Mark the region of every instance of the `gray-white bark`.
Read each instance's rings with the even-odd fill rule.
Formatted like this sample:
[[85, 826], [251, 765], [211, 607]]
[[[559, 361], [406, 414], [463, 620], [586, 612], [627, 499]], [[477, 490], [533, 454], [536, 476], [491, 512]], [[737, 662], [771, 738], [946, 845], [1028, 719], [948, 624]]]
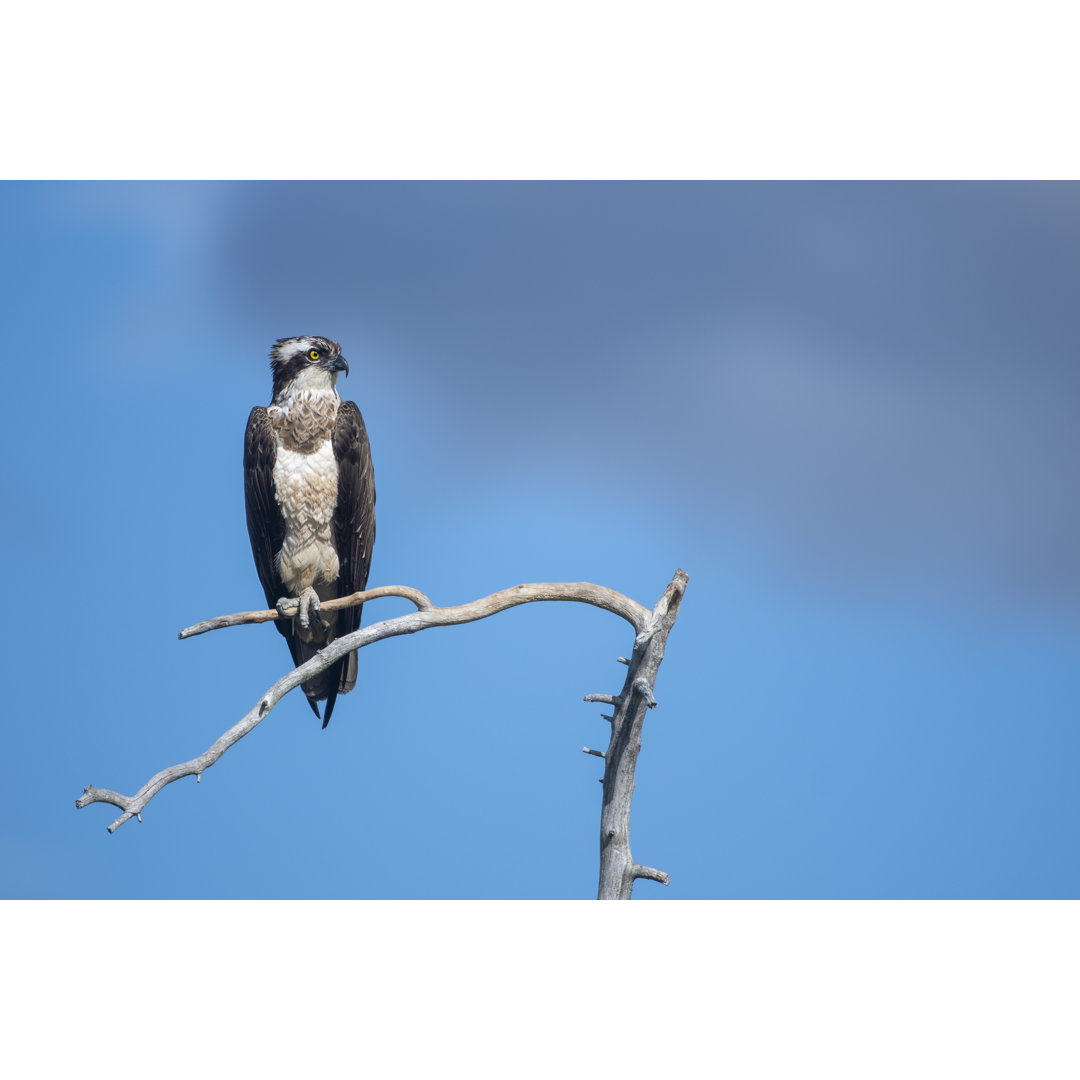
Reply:
[[630, 899], [635, 879], [646, 878], [668, 885], [670, 877], [664, 872], [635, 863], [631, 854], [629, 831], [636, 762], [641, 746], [641, 734], [646, 712], [657, 705], [653, 692], [660, 663], [663, 659], [667, 637], [676, 619], [688, 577], [680, 568], [654, 608], [645, 626], [638, 632], [631, 658], [619, 658], [628, 668], [622, 690], [617, 697], [597, 694], [586, 696], [586, 701], [598, 701], [615, 706], [610, 716], [611, 734], [608, 749], [603, 755], [605, 763], [601, 820], [601, 858], [598, 899]]
[[[290, 691], [350, 652], [385, 638], [414, 633], [431, 627], [454, 625], [485, 618], [514, 606], [537, 601], [577, 601], [601, 607], [627, 620], [637, 631], [632, 658], [618, 658], [629, 667], [621, 696], [589, 695], [585, 699], [615, 705], [608, 753], [584, 749], [605, 759], [601, 841], [601, 898], [629, 898], [634, 878], [645, 877], [668, 884], [667, 874], [631, 862], [629, 846], [629, 819], [635, 767], [645, 709], [656, 706], [652, 691], [667, 636], [675, 619], [688, 576], [680, 569], [652, 612], [620, 592], [587, 583], [536, 583], [519, 585], [463, 605], [439, 608], [417, 589], [386, 585], [322, 604], [322, 610], [341, 608], [388, 596], [404, 597], [415, 604], [418, 611], [367, 626], [336, 640], [271, 686], [247, 714], [198, 757], [159, 771], [132, 796], [88, 785], [75, 804], [80, 809], [101, 801], [124, 811], [107, 828], [111, 834], [133, 817], [141, 821], [141, 812], [159, 791], [176, 780], [193, 775], [197, 779], [233, 745], [265, 719], [279, 700]], [[281, 617], [277, 611], [262, 610], [209, 619], [179, 632], [180, 639], [227, 626], [270, 621]]]

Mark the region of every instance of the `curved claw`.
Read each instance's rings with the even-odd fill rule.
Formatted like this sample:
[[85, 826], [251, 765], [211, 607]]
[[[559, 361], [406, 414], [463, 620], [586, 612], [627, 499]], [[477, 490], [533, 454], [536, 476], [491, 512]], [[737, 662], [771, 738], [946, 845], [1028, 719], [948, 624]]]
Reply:
[[320, 599], [315, 589], [309, 586], [302, 591], [299, 597], [282, 597], [278, 599], [275, 606], [280, 616], [288, 618], [296, 618], [301, 629], [308, 632], [314, 620], [316, 625], [326, 625], [322, 623]]
[[307, 631], [311, 626], [312, 616], [317, 620], [321, 621], [319, 598], [313, 587], [308, 586], [301, 594], [299, 600], [299, 621], [302, 628]]

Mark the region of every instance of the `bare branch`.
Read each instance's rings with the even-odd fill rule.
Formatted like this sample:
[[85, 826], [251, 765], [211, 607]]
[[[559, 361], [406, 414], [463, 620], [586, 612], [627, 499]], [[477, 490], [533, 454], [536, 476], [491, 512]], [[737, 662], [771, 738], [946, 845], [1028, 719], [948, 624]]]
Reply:
[[[355, 606], [380, 597], [397, 596], [411, 600], [419, 610], [454, 614], [454, 618], [447, 622], [440, 621], [430, 625], [447, 625], [477, 620], [522, 603], [557, 600], [583, 602], [605, 609], [624, 618], [640, 632], [650, 616], [648, 610], [630, 598], [614, 590], [584, 582], [576, 583], [535, 583], [518, 585], [464, 605], [442, 608], [435, 607], [424, 593], [407, 586], [384, 586], [355, 593], [347, 597], [322, 602], [319, 610], [330, 611]], [[183, 639], [224, 627], [277, 620], [281, 616], [277, 610], [268, 609], [221, 616], [203, 621], [180, 631], [178, 637]]]
[[670, 884], [670, 876], [666, 873], [653, 868], [635, 864], [632, 872], [635, 879], [640, 878], [644, 878], [656, 881], [666, 886]]
[[[601, 822], [601, 862], [598, 899], [630, 899], [635, 878], [645, 877], [668, 884], [668, 874], [634, 863], [630, 849], [629, 826], [636, 760], [641, 747], [641, 732], [647, 710], [656, 706], [653, 689], [669, 633], [676, 619], [689, 576], [679, 569], [637, 635], [622, 691], [618, 697], [609, 699], [616, 707], [611, 723], [611, 737], [605, 760]], [[603, 695], [589, 695], [585, 700], [603, 700]]]
[[[402, 597], [413, 602], [419, 610], [427, 610], [434, 607], [425, 594], [413, 588], [398, 586], [383, 586], [354, 593], [346, 597], [325, 601], [320, 604], [320, 611], [338, 610], [364, 603], [370, 600], [388, 596]], [[224, 627], [278, 620], [283, 617], [276, 609], [235, 613], [205, 620], [181, 630], [177, 637], [182, 640]]]
[[[180, 778], [200, 774], [216, 762], [230, 747], [260, 724], [285, 694], [322, 671], [347, 654], [382, 639], [414, 633], [421, 630], [476, 621], [521, 604], [542, 601], [576, 601], [603, 608], [627, 620], [640, 635], [651, 617], [650, 612], [631, 598], [610, 589], [585, 582], [521, 584], [459, 606], [435, 608], [424, 594], [410, 587], [389, 586], [368, 590], [322, 605], [323, 610], [350, 606], [383, 596], [402, 596], [415, 602], [419, 610], [399, 617], [375, 623], [337, 639], [301, 666], [288, 673], [267, 690], [248, 713], [198, 757], [158, 772], [131, 797], [89, 785], [75, 802], [79, 810], [97, 802], [106, 802], [125, 811], [108, 826], [110, 834], [140, 812], [161, 789]], [[224, 626], [275, 620], [277, 611], [260, 611], [220, 617], [202, 622], [181, 632], [181, 639]]]
[[[679, 569], [652, 612], [618, 592], [588, 583], [540, 583], [520, 585], [457, 607], [436, 608], [423, 593], [408, 587], [386, 586], [322, 604], [324, 611], [343, 608], [385, 596], [399, 596], [413, 601], [417, 611], [367, 626], [337, 640], [272, 685], [247, 714], [198, 757], [158, 772], [131, 797], [89, 785], [75, 803], [80, 809], [97, 802], [109, 803], [124, 811], [107, 827], [110, 834], [133, 817], [141, 822], [141, 812], [162, 787], [191, 774], [198, 780], [233, 744], [260, 724], [284, 695], [352, 651], [382, 639], [481, 619], [520, 604], [539, 601], [574, 601], [588, 603], [620, 615], [636, 629], [632, 658], [618, 657], [628, 668], [620, 695], [589, 694], [584, 700], [614, 706], [614, 713], [603, 717], [611, 723], [610, 743], [606, 753], [583, 746], [583, 752], [605, 760], [602, 783], [600, 899], [630, 899], [635, 879], [645, 878], [668, 885], [668, 874], [634, 862], [630, 853], [629, 824], [636, 760], [641, 747], [641, 729], [647, 710], [656, 706], [653, 689], [669, 632], [674, 624], [688, 577]], [[181, 639], [226, 626], [277, 620], [277, 610], [240, 613], [208, 620], [181, 631]]]

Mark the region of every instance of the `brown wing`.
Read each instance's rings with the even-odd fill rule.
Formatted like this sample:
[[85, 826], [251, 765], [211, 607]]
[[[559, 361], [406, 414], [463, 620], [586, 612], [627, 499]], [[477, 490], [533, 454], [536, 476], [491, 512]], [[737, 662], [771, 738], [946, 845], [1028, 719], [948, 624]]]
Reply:
[[[254, 407], [250, 413], [245, 434], [244, 459], [245, 502], [248, 533], [256, 568], [269, 608], [273, 608], [279, 598], [289, 594], [275, 567], [274, 557], [280, 550], [284, 540], [285, 524], [276, 496], [273, 473], [276, 456], [276, 440], [264, 407]], [[292, 620], [279, 618], [274, 624], [288, 642], [294, 663], [302, 662], [292, 632]]]
[[[339, 409], [332, 437], [333, 450], [338, 464], [338, 496], [334, 519], [335, 541], [340, 563], [339, 594], [343, 596], [365, 588], [369, 572], [375, 535], [375, 490], [369, 441], [362, 416], [356, 404], [345, 401]], [[339, 612], [337, 637], [358, 629], [361, 619], [361, 605]], [[340, 691], [346, 692], [352, 689], [356, 680], [356, 653], [343, 659], [340, 678]]]
[[[290, 595], [275, 566], [275, 557], [281, 549], [285, 534], [285, 522], [277, 500], [273, 474], [276, 457], [276, 439], [264, 407], [255, 407], [250, 413], [245, 435], [244, 462], [245, 500], [248, 531], [256, 568], [269, 608], [274, 608], [278, 599]], [[308, 703], [317, 718], [320, 714], [316, 701], [330, 696], [326, 717], [328, 721], [340, 674], [323, 674], [302, 684]], [[299, 666], [317, 651], [317, 647], [305, 645], [295, 633], [292, 619], [278, 619], [274, 624], [287, 642], [294, 665]]]

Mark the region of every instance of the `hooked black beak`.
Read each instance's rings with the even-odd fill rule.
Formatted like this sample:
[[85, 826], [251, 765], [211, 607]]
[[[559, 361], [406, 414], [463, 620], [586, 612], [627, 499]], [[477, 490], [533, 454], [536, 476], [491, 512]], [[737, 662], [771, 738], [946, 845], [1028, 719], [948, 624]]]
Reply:
[[337, 372], [344, 371], [347, 377], [349, 373], [349, 367], [347, 361], [341, 356], [325, 361], [323, 365], [326, 370], [332, 372]]

